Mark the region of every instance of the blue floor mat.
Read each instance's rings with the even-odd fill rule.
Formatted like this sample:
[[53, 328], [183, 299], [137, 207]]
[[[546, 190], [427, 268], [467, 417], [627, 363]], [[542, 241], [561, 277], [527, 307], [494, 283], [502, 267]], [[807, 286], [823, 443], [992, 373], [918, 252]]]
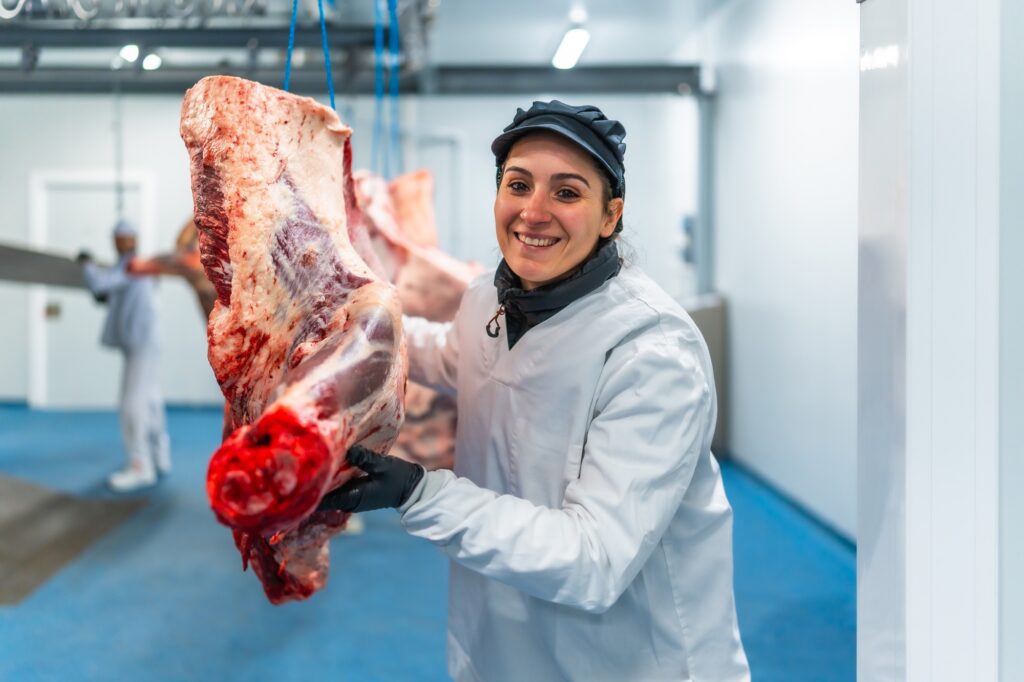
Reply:
[[[256, 577], [243, 573], [228, 530], [216, 523], [205, 499], [204, 481], [207, 459], [220, 440], [220, 410], [172, 409], [168, 416], [174, 454], [174, 471], [150, 497], [149, 505], [94, 545], [16, 607], [0, 607], [0, 680], [242, 680], [284, 682], [292, 680], [444, 680], [447, 561], [433, 546], [404, 534], [393, 511], [365, 514], [366, 531], [362, 536], [337, 538], [332, 543], [332, 577], [325, 589], [309, 601], [275, 607], [266, 602]], [[852, 550], [741, 470], [724, 463], [727, 491], [735, 509], [736, 595], [742, 634], [756, 681], [851, 681], [855, 679], [854, 555]], [[0, 405], [0, 472], [70, 493], [104, 497], [103, 477], [123, 462], [115, 413], [45, 412]]]

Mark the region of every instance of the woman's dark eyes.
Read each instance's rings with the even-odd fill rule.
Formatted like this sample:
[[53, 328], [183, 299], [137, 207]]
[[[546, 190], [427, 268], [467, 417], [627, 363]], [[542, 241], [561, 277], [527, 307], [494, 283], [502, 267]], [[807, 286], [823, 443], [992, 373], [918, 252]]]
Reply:
[[[562, 188], [556, 191], [556, 196], [561, 199], [566, 200], [576, 199], [580, 196], [579, 193], [572, 189], [568, 188]], [[508, 188], [515, 193], [521, 193], [529, 191], [529, 187], [525, 182], [514, 180], [508, 183]]]

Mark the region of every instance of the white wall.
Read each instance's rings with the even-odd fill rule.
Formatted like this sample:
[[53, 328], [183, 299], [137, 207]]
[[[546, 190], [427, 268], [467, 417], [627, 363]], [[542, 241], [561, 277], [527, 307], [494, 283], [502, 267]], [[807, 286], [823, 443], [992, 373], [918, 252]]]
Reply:
[[[0, 118], [11, 123], [0, 132], [0, 202], [4, 207], [4, 219], [0, 225], [0, 239], [14, 244], [29, 243], [29, 176], [33, 171], [54, 170], [112, 171], [114, 165], [113, 142], [113, 101], [111, 97], [0, 96]], [[180, 97], [129, 97], [124, 99], [124, 162], [126, 170], [141, 170], [155, 174], [158, 185], [156, 196], [157, 242], [139, 244], [144, 251], [171, 249], [178, 230], [192, 211], [187, 154], [178, 134]], [[166, 278], [160, 286], [158, 303], [161, 312], [162, 382], [167, 400], [180, 403], [215, 404], [221, 396], [205, 358], [205, 326], [192, 293], [181, 281]], [[25, 400], [28, 380], [27, 287], [0, 282], [0, 306], [8, 323], [0, 331], [0, 399]], [[81, 330], [83, 343], [98, 343], [99, 329]], [[80, 244], [66, 244], [64, 252], [75, 254]], [[109, 253], [95, 253], [99, 259], [112, 260], [113, 248]]]
[[855, 534], [856, 426], [858, 10], [855, 2], [821, 2], [817, 0], [731, 0], [712, 16], [703, 38], [717, 87], [714, 150], [715, 267], [717, 288], [725, 295], [728, 307], [730, 448], [733, 456], [851, 538]]
[[[674, 96], [575, 96], [564, 101], [595, 103], [627, 126], [627, 196], [624, 234], [641, 264], [672, 294], [682, 298], [693, 293], [693, 274], [680, 262], [678, 241], [682, 217], [696, 207], [697, 114], [694, 99]], [[534, 97], [471, 97], [403, 98], [402, 119], [409, 140], [406, 149], [407, 170], [422, 164], [434, 165], [438, 183], [437, 210], [442, 245], [458, 257], [494, 266], [498, 259], [493, 227], [494, 167], [489, 143], [513, 117], [517, 106], [528, 106]], [[0, 96], [0, 205], [4, 205], [4, 219], [0, 223], [0, 240], [27, 244], [29, 219], [28, 178], [32, 170], [112, 169], [112, 98], [104, 96]], [[157, 197], [158, 241], [140, 245], [144, 251], [168, 249], [192, 207], [187, 156], [178, 134], [180, 98], [169, 96], [130, 96], [125, 98], [125, 168], [155, 173], [160, 186]], [[168, 278], [160, 288], [163, 345], [162, 378], [167, 400], [182, 403], [216, 403], [220, 397], [205, 358], [205, 335], [192, 293], [181, 283]], [[27, 288], [0, 282], [0, 308], [9, 324], [0, 325], [0, 400], [24, 400], [27, 394]], [[338, 97], [339, 114], [354, 128], [354, 167], [371, 167], [373, 99]], [[100, 334], [97, 330], [81, 330], [88, 343]], [[67, 253], [74, 254], [78, 245], [68, 245]]]
[[[906, 343], [908, 183], [909, 169], [909, 103], [906, 95], [908, 75], [904, 61], [896, 67], [867, 70], [861, 75], [860, 138], [860, 226], [858, 352], [859, 394], [857, 636], [858, 673], [861, 680], [904, 680], [906, 671], [903, 650], [906, 625], [905, 562], [906, 435], [907, 353]], [[906, 44], [908, 20], [905, 3], [871, 3], [862, 10], [860, 47], [864, 55]]]
[[[862, 262], [860, 277], [860, 468], [858, 559], [858, 680], [898, 681], [991, 680], [999, 679], [1000, 615], [1020, 618], [1013, 586], [1001, 594], [999, 514], [1000, 482], [1019, 497], [1020, 479], [1007, 481], [999, 463], [1020, 454], [1000, 443], [1000, 419], [1019, 421], [1019, 402], [1007, 402], [1000, 390], [1021, 382], [1001, 364], [1010, 348], [1000, 348], [1000, 303], [1019, 301], [1020, 291], [1000, 271], [1003, 238], [1020, 230], [1019, 173], [1004, 175], [1019, 153], [1019, 99], [1010, 108], [999, 76], [1014, 73], [1018, 63], [999, 52], [1006, 19], [999, 16], [1004, 0], [898, 0], [863, 4], [861, 18], [861, 148], [860, 227]], [[1005, 679], [1020, 678], [1018, 667], [1003, 670]], [[951, 83], [963, 86], [958, 97], [949, 97]]]
[[[1002, 682], [1014, 682], [1024, 666], [1024, 608], [1024, 583], [1019, 579], [1024, 573], [1024, 534], [1020, 530], [1020, 523], [1024, 516], [1024, 496], [1020, 493], [1024, 480], [1024, 361], [1024, 269], [1020, 266], [1024, 257], [1024, 192], [1024, 129], [1018, 124], [1024, 116], [1024, 72], [1019, 68], [1004, 68], [1001, 72], [1001, 112], [1000, 120], [1001, 150], [1000, 317], [1001, 334], [1000, 343], [1000, 481], [1000, 669]], [[1004, 0], [1001, 4], [1001, 63], [1018, 65], [1024, 62], [1024, 4], [1013, 0]]]

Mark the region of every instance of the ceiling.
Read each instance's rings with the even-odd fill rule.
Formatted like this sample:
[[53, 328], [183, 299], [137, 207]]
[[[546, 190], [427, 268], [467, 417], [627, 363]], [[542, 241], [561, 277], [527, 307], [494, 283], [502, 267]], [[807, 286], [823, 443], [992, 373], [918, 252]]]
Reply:
[[[232, 73], [268, 82], [279, 82], [284, 68], [291, 0], [64, 0], [61, 7], [94, 8], [96, 17], [84, 23], [68, 10], [65, 16], [47, 16], [40, 10], [54, 0], [1, 0], [8, 11], [24, 2], [22, 14], [13, 19], [0, 19], [0, 91], [71, 92], [108, 90], [116, 79], [127, 91], [180, 92], [182, 86], [211, 73]], [[670, 67], [690, 67], [699, 62], [699, 43], [692, 38], [704, 21], [728, 0], [638, 0], [627, 3], [604, 0], [522, 0], [512, 3], [471, 0], [399, 0], [405, 90], [423, 88], [422, 68], [430, 66], [443, 90], [457, 71], [463, 89], [482, 83], [535, 78], [566, 78], [550, 68], [550, 60], [565, 30], [577, 22], [587, 27], [592, 37], [575, 73], [591, 68], [591, 81], [634, 90], [675, 88], [673, 82], [694, 84], [692, 77]], [[325, 1], [334, 76], [356, 91], [373, 89], [374, 6], [371, 2]], [[322, 87], [324, 74], [316, 0], [299, 0], [299, 16], [293, 72], [297, 90]], [[163, 59], [160, 70], [142, 73], [141, 61], [129, 65], [118, 59], [120, 46], [129, 43], [140, 44], [144, 52], [157, 52]], [[659, 67], [664, 73], [637, 81], [637, 66]], [[134, 5], [136, 17], [126, 16]]]
[[582, 8], [586, 17], [584, 24], [591, 33], [591, 40], [580, 61], [581, 65], [600, 65], [630, 63], [649, 63], [654, 64], [694, 62], [697, 56], [691, 48], [690, 37], [725, 0], [585, 0], [517, 0], [513, 2], [482, 2], [478, 0], [441, 0], [431, 50], [436, 63], [490, 63], [549, 64], [563, 34], [573, 24], [569, 16], [575, 8]]

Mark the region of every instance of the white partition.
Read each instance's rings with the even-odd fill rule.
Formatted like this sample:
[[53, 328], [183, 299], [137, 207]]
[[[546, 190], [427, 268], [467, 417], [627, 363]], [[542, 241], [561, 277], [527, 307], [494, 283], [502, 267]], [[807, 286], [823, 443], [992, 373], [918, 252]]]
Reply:
[[1002, 682], [1010, 682], [1019, 678], [1024, 665], [1024, 579], [1024, 534], [1020, 527], [1024, 512], [1024, 409], [1024, 313], [1024, 198], [1024, 127], [1018, 123], [1024, 119], [1024, 71], [1019, 67], [1024, 61], [1024, 3], [1004, 1], [1000, 9], [1000, 42], [1001, 64], [1014, 65], [1000, 70], [1000, 243], [1000, 404], [1000, 569], [999, 592], [1000, 614], [1000, 669]]
[[812, 0], [733, 0], [724, 3], [706, 28], [707, 68], [715, 80], [713, 232], [716, 286], [727, 302], [728, 401], [719, 408], [729, 421], [729, 446], [734, 457], [849, 538], [856, 535], [856, 403], [858, 10], [855, 3]]
[[997, 680], [999, 673], [999, 372], [1000, 231], [1019, 221], [1000, 217], [1000, 132], [1012, 122], [999, 118], [1001, 68], [1018, 68], [1000, 58], [1000, 0], [965, 3], [948, 0], [870, 0], [861, 6], [860, 232], [859, 300], [858, 679], [864, 681], [924, 681]]

